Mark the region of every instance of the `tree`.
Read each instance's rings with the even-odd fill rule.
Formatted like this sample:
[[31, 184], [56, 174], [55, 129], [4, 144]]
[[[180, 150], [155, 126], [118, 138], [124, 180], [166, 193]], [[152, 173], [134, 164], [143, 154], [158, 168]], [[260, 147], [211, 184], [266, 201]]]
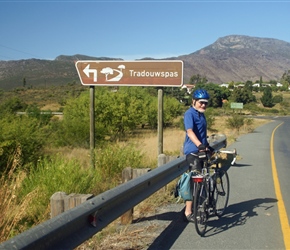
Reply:
[[249, 89], [247, 90], [252, 91], [253, 90], [253, 86], [251, 85], [253, 85], [252, 81], [250, 81], [248, 80], [245, 84], [244, 88]]
[[263, 96], [261, 97], [261, 101], [264, 107], [272, 107], [274, 106], [273, 99], [272, 91], [271, 87], [267, 86], [264, 90], [263, 92]]
[[290, 70], [287, 71], [282, 75], [281, 82], [286, 85], [286, 87], [287, 89], [290, 83]]
[[234, 82], [233, 81], [229, 83], [228, 89], [229, 89], [233, 90], [235, 87]]
[[[148, 88], [132, 87], [121, 87], [116, 91], [111, 91], [111, 88], [102, 87], [96, 92], [95, 101], [95, 130], [96, 140], [99, 142], [106, 139], [117, 140], [121, 138], [127, 133], [132, 131], [143, 124], [149, 124], [152, 128], [156, 128], [157, 124], [157, 96], [148, 92]], [[70, 98], [67, 102], [63, 112], [64, 114], [63, 119], [59, 125], [58, 145], [65, 145], [87, 147], [89, 146], [89, 127], [90, 123], [89, 110], [89, 96], [87, 92], [83, 92], [78, 98]], [[172, 124], [174, 118], [181, 114], [182, 106], [175, 97], [164, 96], [164, 125]]]
[[205, 84], [201, 84], [201, 83], [196, 85], [195, 89], [202, 88], [208, 91], [209, 95], [210, 95], [209, 104], [209, 105], [207, 106], [216, 108], [217, 107], [222, 107], [222, 103], [223, 99], [228, 99], [230, 95], [230, 91], [226, 88], [222, 88], [216, 84], [212, 83]]
[[23, 86], [25, 89], [26, 85], [26, 78], [24, 76], [23, 81]]
[[8, 99], [1, 105], [0, 106], [0, 112], [3, 116], [4, 113], [14, 113], [18, 111], [24, 111], [28, 105], [23, 102], [17, 97], [13, 97], [9, 99]]
[[255, 102], [256, 100], [255, 96], [252, 93], [249, 89], [245, 88], [235, 88], [232, 93], [230, 99], [234, 102], [239, 102], [245, 104], [252, 102]]
[[17, 159], [13, 160], [16, 160], [19, 167], [24, 166], [27, 164], [35, 164], [41, 155], [43, 146], [48, 135], [43, 129], [41, 125], [37, 119], [26, 116], [20, 116], [13, 114], [6, 113], [5, 116], [0, 117], [0, 171], [4, 170], [6, 166], [10, 168], [13, 161], [12, 157], [17, 153]]
[[201, 75], [197, 74], [198, 75], [193, 75], [190, 79], [189, 84], [193, 84], [194, 85], [199, 84], [203, 84], [207, 83], [208, 79], [207, 81], [206, 77], [202, 77]]

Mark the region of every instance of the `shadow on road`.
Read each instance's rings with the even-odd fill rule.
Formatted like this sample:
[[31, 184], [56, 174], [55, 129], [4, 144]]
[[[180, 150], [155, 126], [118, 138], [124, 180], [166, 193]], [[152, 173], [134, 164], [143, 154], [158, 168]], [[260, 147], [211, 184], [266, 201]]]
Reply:
[[[209, 237], [223, 232], [233, 227], [244, 225], [250, 217], [258, 216], [257, 212], [253, 211], [258, 207], [262, 207], [267, 210], [273, 207], [273, 203], [277, 203], [277, 199], [271, 198], [262, 198], [260, 199], [255, 199], [234, 204], [227, 207], [225, 215], [221, 219], [216, 216], [210, 217], [208, 221], [208, 227], [204, 237]], [[181, 234], [187, 225], [187, 223], [183, 221], [183, 217], [184, 209], [180, 212], [170, 212], [159, 215], [158, 220], [173, 220], [170, 224], [155, 240], [147, 250], [151, 250], [170, 249]], [[143, 218], [147, 220], [153, 219], [152, 220], [157, 218], [155, 216], [151, 217]]]
[[227, 207], [225, 215], [222, 218], [214, 217], [208, 221], [208, 230], [205, 237], [208, 237], [222, 232], [236, 226], [244, 225], [249, 218], [259, 215], [253, 210], [258, 207], [263, 207], [266, 211], [274, 206], [272, 204], [277, 202], [277, 199], [271, 198], [262, 198], [260, 199], [255, 199], [239, 203], [233, 204]]
[[[148, 248], [148, 250], [152, 250], [169, 249], [174, 243], [179, 236], [180, 236], [184, 229], [188, 224], [183, 218], [184, 210], [183, 208], [182, 211], [176, 212], [169, 212], [161, 214], [158, 216], [158, 220], [170, 220], [172, 221], [166, 228], [154, 241]], [[152, 219], [156, 219], [156, 216], [155, 218]]]
[[226, 171], [230, 170], [229, 169], [229, 168], [238, 167], [248, 167], [253, 166], [251, 164], [247, 164], [235, 163], [234, 165], [230, 165], [224, 166], [221, 168], [224, 169]]

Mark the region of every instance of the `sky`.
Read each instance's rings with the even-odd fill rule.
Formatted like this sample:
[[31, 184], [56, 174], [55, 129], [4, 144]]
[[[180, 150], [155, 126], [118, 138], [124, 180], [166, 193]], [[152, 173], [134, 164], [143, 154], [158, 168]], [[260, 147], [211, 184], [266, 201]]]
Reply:
[[134, 60], [149, 57], [160, 59], [174, 56], [187, 55], [197, 51], [213, 43], [219, 38], [230, 35], [242, 35], [265, 38], [272, 38], [282, 40], [290, 43], [290, 1], [248, 1], [244, 0], [220, 1], [171, 1], [135, 0], [127, 1], [117, 0], [113, 1], [83, 0], [75, 1], [63, 0], [37, 0], [33, 1], [25, 0], [0, 0], [0, 60], [8, 61], [34, 58], [39, 59], [53, 60], [60, 55], [71, 55], [80, 54], [90, 56], [120, 58], [126, 60]]

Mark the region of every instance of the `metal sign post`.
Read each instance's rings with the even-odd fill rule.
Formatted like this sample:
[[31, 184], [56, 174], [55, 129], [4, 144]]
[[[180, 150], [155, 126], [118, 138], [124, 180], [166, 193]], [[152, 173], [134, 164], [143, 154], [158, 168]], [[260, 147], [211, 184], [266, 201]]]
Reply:
[[158, 90], [158, 155], [163, 154], [163, 89], [161, 88], [159, 89]]
[[95, 88], [94, 86], [90, 86], [90, 152], [91, 166], [93, 170], [95, 167], [95, 155], [94, 151], [95, 147], [95, 111], [94, 113], [95, 107]]

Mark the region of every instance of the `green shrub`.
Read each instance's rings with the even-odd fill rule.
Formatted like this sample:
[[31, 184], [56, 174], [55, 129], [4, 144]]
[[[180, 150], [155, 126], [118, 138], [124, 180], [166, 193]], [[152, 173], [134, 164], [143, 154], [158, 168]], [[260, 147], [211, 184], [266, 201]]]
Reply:
[[232, 117], [227, 119], [226, 122], [226, 124], [227, 128], [232, 129], [237, 129], [238, 132], [239, 130], [244, 124], [244, 120], [245, 118], [239, 115], [233, 115]]
[[244, 109], [247, 110], [256, 112], [260, 111], [260, 110], [256, 103], [252, 102], [250, 103], [248, 103], [244, 105]]
[[25, 116], [18, 116], [10, 114], [6, 114], [0, 121], [0, 171], [6, 168], [8, 161], [9, 163], [10, 156], [14, 155], [14, 153], [17, 149], [20, 153], [18, 155], [18, 159], [22, 164], [24, 166], [29, 163], [30, 164], [35, 164], [42, 153], [42, 149], [45, 142], [44, 138], [48, 135], [44, 131], [40, 125], [39, 120]]
[[[67, 193], [92, 194], [97, 195], [120, 184], [122, 171], [125, 167], [140, 168], [143, 159], [141, 153], [135, 149], [134, 145], [124, 146], [117, 144], [112, 145], [106, 145], [96, 150], [96, 169], [83, 168], [77, 159], [65, 160], [59, 155], [44, 158], [39, 160], [36, 168], [32, 168], [27, 171], [24, 179], [18, 189], [17, 196], [17, 201], [19, 205], [23, 210], [18, 226], [25, 229], [49, 218], [49, 201], [51, 196], [56, 192], [61, 191]], [[13, 229], [17, 231], [19, 229]]]
[[271, 87], [267, 86], [268, 87], [264, 88], [262, 98], [261, 96], [261, 101], [264, 107], [270, 107], [270, 108], [274, 106], [273, 99], [272, 91]]
[[280, 95], [275, 95], [273, 98], [273, 103], [275, 104], [283, 102], [283, 98], [282, 94], [278, 94]]
[[[57, 134], [55, 144], [59, 146], [65, 146], [67, 145], [75, 147], [84, 147], [88, 148], [90, 144], [90, 119], [89, 115], [90, 109], [88, 92], [79, 95], [81, 97], [68, 99], [65, 108], [64, 106], [63, 115], [63, 120], [59, 122], [56, 122], [53, 126]], [[97, 139], [99, 134], [96, 134]]]
[[136, 150], [133, 144], [125, 147], [119, 144], [114, 144], [110, 145], [106, 145], [96, 150], [95, 156], [95, 160], [96, 170], [97, 174], [102, 181], [111, 180], [107, 183], [110, 183], [110, 189], [121, 181], [121, 175], [122, 171], [125, 167], [138, 168], [142, 167], [142, 156], [140, 152]]
[[[112, 91], [108, 88], [101, 88], [96, 92], [95, 103], [95, 137], [98, 142], [107, 139], [112, 141], [116, 141], [143, 124], [148, 124], [152, 129], [157, 127], [158, 106], [157, 103], [158, 99], [157, 96], [152, 96], [145, 88], [123, 87], [116, 91]], [[53, 126], [58, 132], [58, 136], [56, 137], [57, 145], [64, 146], [84, 147], [88, 148], [90, 141], [90, 102], [88, 92], [82, 94], [77, 98], [72, 98], [68, 100], [64, 109], [64, 113], [63, 120], [58, 123], [54, 123]], [[175, 118], [182, 113], [182, 105], [174, 98], [164, 96], [164, 110], [163, 115], [164, 127], [172, 125]]]
[[214, 116], [215, 110], [212, 108], [208, 108], [205, 113], [207, 124], [207, 126], [208, 130], [212, 130], [212, 126], [213, 127], [215, 122], [215, 118]]
[[284, 101], [280, 103], [281, 107], [284, 108], [289, 108], [290, 104], [289, 106], [289, 102], [285, 101]]
[[245, 125], [249, 126], [253, 125], [254, 121], [255, 120], [251, 118], [247, 118], [243, 120], [245, 121], [245, 123], [244, 121]]

